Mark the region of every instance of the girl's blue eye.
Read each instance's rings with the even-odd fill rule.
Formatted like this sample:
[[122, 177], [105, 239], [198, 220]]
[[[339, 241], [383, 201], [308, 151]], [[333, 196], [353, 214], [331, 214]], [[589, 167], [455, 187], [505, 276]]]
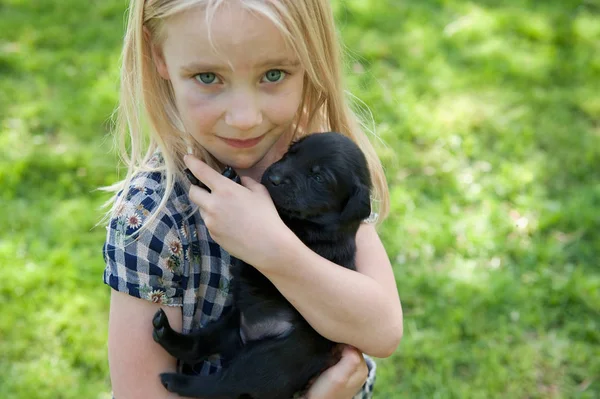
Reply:
[[266, 72], [264, 76], [267, 82], [271, 83], [275, 83], [280, 81], [284, 78], [286, 74], [283, 70], [274, 69]]
[[210, 84], [214, 83], [217, 79], [216, 75], [215, 74], [210, 72], [205, 72], [207, 73], [201, 73], [197, 75], [195, 75], [195, 78], [204, 84]]

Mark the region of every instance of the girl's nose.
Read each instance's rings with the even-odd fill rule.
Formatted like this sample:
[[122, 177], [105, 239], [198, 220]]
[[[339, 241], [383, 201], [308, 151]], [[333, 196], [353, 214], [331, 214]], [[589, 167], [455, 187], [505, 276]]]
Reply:
[[262, 113], [254, 96], [247, 94], [237, 95], [233, 100], [225, 115], [225, 123], [230, 126], [243, 131], [250, 130], [262, 123]]

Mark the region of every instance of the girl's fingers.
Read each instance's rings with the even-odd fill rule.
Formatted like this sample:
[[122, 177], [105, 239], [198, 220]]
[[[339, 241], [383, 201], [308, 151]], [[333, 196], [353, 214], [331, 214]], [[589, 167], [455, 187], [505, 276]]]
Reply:
[[[366, 364], [362, 355], [357, 349], [349, 345], [344, 345], [341, 356], [340, 363], [342, 363], [344, 368], [343, 374], [348, 377], [361, 378], [365, 367], [366, 369]], [[368, 368], [367, 373], [368, 375]]]
[[338, 368], [331, 370], [336, 372], [332, 377], [338, 387], [343, 386], [350, 392], [352, 397], [358, 392], [368, 377], [368, 368], [361, 352], [349, 345], [344, 345], [339, 363], [337, 364]]
[[189, 196], [192, 201], [200, 207], [201, 211], [206, 204], [210, 199], [210, 194], [207, 190], [191, 184], [189, 192]]
[[260, 189], [264, 188], [262, 184], [247, 176], [242, 176], [240, 178], [241, 180], [241, 184], [245, 187], [252, 191], [257, 191], [255, 190]]
[[223, 177], [221, 175], [205, 163], [193, 156], [188, 154], [184, 156], [184, 162], [189, 169], [196, 178], [205, 185], [212, 191], [218, 183], [218, 179]]
[[341, 352], [341, 358], [338, 363], [331, 367], [321, 374], [310, 388], [307, 394], [307, 399], [313, 399], [348, 398], [353, 397], [360, 389], [368, 377], [368, 368], [362, 354], [356, 348], [343, 344]]

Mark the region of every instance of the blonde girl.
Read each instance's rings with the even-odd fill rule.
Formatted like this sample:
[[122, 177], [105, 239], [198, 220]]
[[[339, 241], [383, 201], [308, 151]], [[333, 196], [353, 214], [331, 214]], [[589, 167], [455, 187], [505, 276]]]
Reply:
[[[219, 318], [231, 305], [229, 264], [232, 255], [246, 261], [267, 276], [318, 332], [329, 339], [343, 344], [341, 361], [318, 377], [306, 394], [309, 399], [370, 397], [376, 369], [372, 357], [390, 357], [402, 336], [402, 312], [392, 268], [372, 221], [363, 222], [357, 235], [357, 273], [334, 265], [308, 249], [281, 221], [265, 188], [257, 183], [266, 167], [281, 157], [293, 139], [318, 131], [339, 131], [356, 141], [367, 155], [375, 187], [372, 194], [379, 203], [379, 222], [385, 217], [388, 207], [387, 188], [380, 161], [344, 97], [339, 46], [329, 0], [131, 0], [123, 51], [117, 142], [128, 171], [124, 180], [114, 185], [104, 250], [105, 265], [104, 282], [111, 287], [108, 353], [113, 394], [118, 399], [171, 397], [160, 384], [159, 373], [173, 371], [205, 375], [219, 370], [226, 359], [214, 356], [199, 364], [184, 364], [169, 356], [152, 338], [152, 315], [162, 307], [175, 329], [187, 334]], [[240, 186], [218, 174], [224, 165], [231, 165], [243, 179]], [[188, 167], [212, 192], [190, 185], [181, 171]]]

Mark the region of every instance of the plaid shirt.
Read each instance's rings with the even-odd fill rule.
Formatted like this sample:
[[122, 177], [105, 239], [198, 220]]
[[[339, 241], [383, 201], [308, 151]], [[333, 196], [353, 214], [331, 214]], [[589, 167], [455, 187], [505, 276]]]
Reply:
[[[164, 190], [163, 175], [159, 172], [144, 172], [136, 175], [131, 183], [131, 188], [126, 199], [119, 194], [120, 203], [107, 226], [107, 235], [103, 250], [106, 267], [104, 273], [104, 283], [118, 291], [159, 304], [182, 307], [183, 333], [190, 333], [218, 319], [230, 309], [232, 301], [230, 265], [231, 257], [210, 236], [195, 205], [191, 202], [187, 194], [189, 183], [176, 182], [174, 189], [167, 201], [165, 207], [151, 225], [140, 228], [161, 201]], [[179, 370], [191, 374], [207, 375], [220, 370], [222, 366], [222, 358], [217, 354], [198, 364], [179, 364]], [[360, 392], [354, 399], [371, 399], [376, 367], [375, 362], [365, 354], [370, 376]], [[158, 153], [151, 162], [155, 165], [162, 163], [162, 159]]]

